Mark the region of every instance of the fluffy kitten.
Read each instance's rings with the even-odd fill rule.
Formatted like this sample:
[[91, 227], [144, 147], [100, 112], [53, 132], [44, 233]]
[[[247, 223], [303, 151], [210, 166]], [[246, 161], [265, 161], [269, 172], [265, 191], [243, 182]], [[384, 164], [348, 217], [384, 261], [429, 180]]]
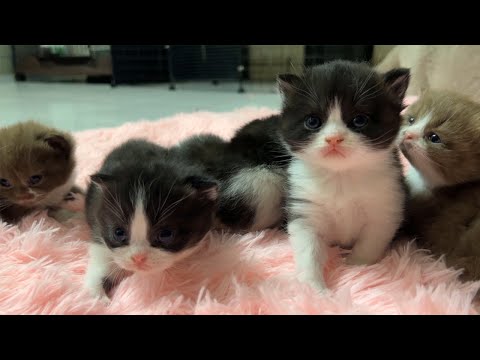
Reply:
[[94, 295], [105, 298], [106, 293], [124, 273], [161, 271], [170, 267], [177, 261], [190, 254], [211, 229], [217, 205], [217, 183], [204, 175], [201, 169], [179, 162], [177, 158], [170, 158], [167, 150], [143, 140], [131, 140], [113, 150], [108, 156], [97, 174], [92, 175], [86, 198], [86, 216], [92, 232], [92, 243], [90, 247], [90, 258], [86, 278], [86, 285]]
[[408, 108], [400, 136], [401, 150], [412, 166], [407, 173], [407, 181], [412, 193], [408, 206], [408, 217], [407, 228], [414, 235], [418, 236], [419, 244], [439, 255], [445, 254], [447, 265], [465, 269], [462, 279], [475, 280], [480, 279], [480, 149], [477, 142], [480, 137], [480, 105], [461, 95], [447, 91], [428, 91], [419, 100]]
[[293, 155], [293, 159], [288, 169], [289, 179], [289, 197], [287, 201], [289, 216], [288, 231], [300, 279], [322, 290], [325, 286], [323, 270], [327, 256], [326, 248], [331, 244], [353, 249], [347, 260], [348, 264], [373, 264], [381, 258], [403, 219], [405, 193], [398, 154], [394, 141], [400, 128], [402, 104], [409, 79], [409, 69], [396, 69], [383, 75], [377, 73], [367, 65], [343, 61], [334, 61], [306, 70], [302, 77], [290, 74], [279, 76], [279, 85], [284, 98], [281, 120], [281, 134], [286, 145]]
[[[56, 217], [62, 212], [57, 207], [72, 189], [74, 182], [74, 170], [75, 166], [74, 151], [74, 139], [67, 133], [43, 125], [33, 121], [29, 121], [0, 129], [0, 219], [10, 223], [16, 223], [24, 216], [35, 210], [47, 208], [53, 209], [50, 214]], [[75, 192], [80, 192], [78, 188], [73, 188]]]
[[285, 148], [281, 143], [277, 134], [279, 117], [273, 116], [265, 119], [254, 120], [238, 130], [232, 139], [227, 142], [214, 135], [205, 135], [195, 136], [184, 141], [172, 150], [183, 160], [203, 167], [206, 172], [219, 181], [220, 186], [216, 228], [239, 232], [255, 231], [278, 226], [284, 219], [284, 207], [286, 176], [286, 169], [290, 157]]

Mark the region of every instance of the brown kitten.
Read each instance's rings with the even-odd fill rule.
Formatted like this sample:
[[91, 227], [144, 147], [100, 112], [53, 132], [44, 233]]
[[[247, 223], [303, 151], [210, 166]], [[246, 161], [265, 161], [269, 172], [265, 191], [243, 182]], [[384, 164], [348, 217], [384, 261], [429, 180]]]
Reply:
[[447, 91], [431, 91], [426, 93], [406, 111], [400, 139], [400, 148], [412, 165], [407, 175], [407, 181], [411, 190], [411, 196], [408, 207], [409, 218], [407, 228], [418, 237], [419, 243], [439, 255], [445, 254], [447, 265], [464, 269], [463, 280], [480, 280], [480, 148], [478, 142], [480, 138], [480, 105], [462, 95]]
[[[74, 154], [75, 141], [70, 134], [43, 125], [34, 121], [29, 121], [0, 129], [0, 219], [10, 223], [16, 223], [24, 216], [35, 210], [56, 208], [66, 197], [70, 191], [80, 192], [73, 188], [75, 163]], [[64, 218], [66, 214], [58, 212]]]

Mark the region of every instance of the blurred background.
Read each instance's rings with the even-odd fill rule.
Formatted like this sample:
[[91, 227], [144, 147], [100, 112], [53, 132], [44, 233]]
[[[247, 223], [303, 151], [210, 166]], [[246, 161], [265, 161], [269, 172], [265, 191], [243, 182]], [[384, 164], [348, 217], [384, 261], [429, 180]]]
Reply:
[[91, 128], [116, 126], [124, 122], [142, 119], [152, 120], [182, 112], [190, 112], [199, 110], [214, 111], [229, 111], [246, 106], [280, 108], [280, 99], [275, 84], [276, 75], [280, 73], [301, 72], [304, 66], [311, 66], [335, 59], [357, 60], [378, 63], [392, 47], [388, 45], [372, 46], [366, 45], [0, 45], [0, 123], [4, 125], [33, 118], [54, 126], [73, 131]]

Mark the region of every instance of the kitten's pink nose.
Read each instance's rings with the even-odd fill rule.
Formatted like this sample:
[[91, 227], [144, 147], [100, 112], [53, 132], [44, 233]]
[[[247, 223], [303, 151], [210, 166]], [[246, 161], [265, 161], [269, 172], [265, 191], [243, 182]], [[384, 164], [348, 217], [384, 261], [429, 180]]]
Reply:
[[139, 253], [131, 256], [131, 260], [137, 265], [141, 265], [144, 264], [147, 258], [147, 255], [143, 253]]
[[404, 140], [410, 140], [408, 141], [416, 140], [418, 137], [418, 135], [410, 132], [406, 132], [404, 138]]
[[335, 145], [340, 143], [344, 141], [344, 137], [341, 135], [333, 135], [325, 138], [326, 142], [331, 145]]
[[28, 200], [30, 200], [34, 198], [34, 195], [30, 193], [26, 193], [26, 194], [19, 195], [17, 196], [17, 200], [23, 201]]

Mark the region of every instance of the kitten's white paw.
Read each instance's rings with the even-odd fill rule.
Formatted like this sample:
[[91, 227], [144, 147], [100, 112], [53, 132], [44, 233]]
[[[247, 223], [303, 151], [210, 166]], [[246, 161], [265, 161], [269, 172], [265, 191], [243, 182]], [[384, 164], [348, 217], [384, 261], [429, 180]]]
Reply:
[[56, 220], [61, 223], [67, 222], [69, 220], [75, 218], [79, 218], [83, 216], [83, 213], [79, 212], [76, 212], [61, 208], [62, 209], [49, 209], [48, 214], [48, 215]]
[[106, 294], [100, 297], [97, 297], [97, 298], [103, 305], [108, 306], [110, 305], [111, 301], [111, 300]]
[[111, 302], [111, 300], [106, 293], [103, 287], [103, 285], [99, 285], [95, 284], [95, 285], [91, 284], [87, 284], [86, 286], [91, 296], [105, 305], [109, 305]]
[[300, 281], [312, 287], [317, 293], [322, 294], [322, 295], [326, 293], [328, 289], [323, 279], [316, 279], [302, 275], [298, 277]]
[[111, 300], [108, 296], [103, 285], [103, 282], [101, 278], [98, 278], [93, 276], [89, 274], [87, 274], [87, 278], [85, 279], [85, 283], [84, 285], [87, 290], [92, 297], [95, 298], [103, 303], [103, 304], [108, 305], [111, 301]]

